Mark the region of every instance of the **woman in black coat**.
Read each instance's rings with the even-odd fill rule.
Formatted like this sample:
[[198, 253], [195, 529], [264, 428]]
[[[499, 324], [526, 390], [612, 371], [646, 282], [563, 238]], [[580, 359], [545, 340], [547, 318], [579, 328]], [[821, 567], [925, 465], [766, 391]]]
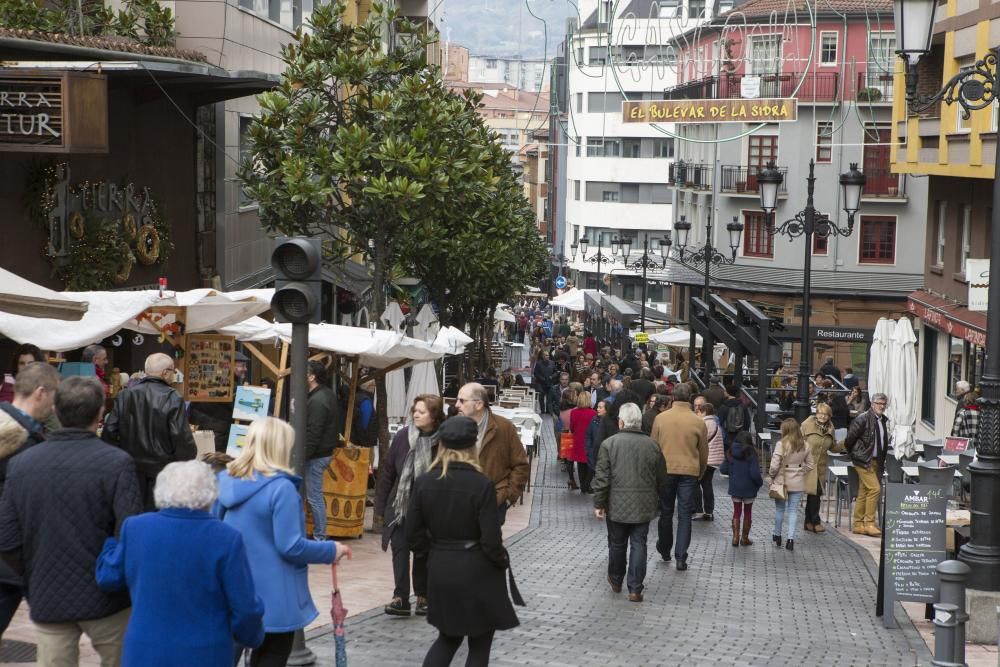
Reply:
[[438, 454], [430, 471], [414, 481], [404, 526], [412, 551], [428, 551], [428, 594], [433, 603], [429, 606], [428, 622], [439, 630], [439, 636], [425, 656], [424, 667], [449, 666], [464, 637], [468, 637], [469, 651], [466, 667], [488, 665], [494, 631], [511, 629], [519, 624], [507, 592], [505, 572], [509, 564], [507, 553], [503, 546], [494, 485], [481, 471], [475, 447], [478, 431], [476, 423], [467, 417], [454, 417], [444, 422], [439, 430]]

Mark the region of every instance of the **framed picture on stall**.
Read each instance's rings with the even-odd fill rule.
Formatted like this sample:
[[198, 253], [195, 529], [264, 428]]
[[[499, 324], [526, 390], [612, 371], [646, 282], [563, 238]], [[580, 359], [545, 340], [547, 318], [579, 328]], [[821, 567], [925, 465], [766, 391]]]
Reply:
[[232, 402], [234, 397], [234, 367], [236, 342], [234, 337], [214, 334], [189, 334], [185, 336], [184, 377], [183, 395], [185, 400], [199, 402]]

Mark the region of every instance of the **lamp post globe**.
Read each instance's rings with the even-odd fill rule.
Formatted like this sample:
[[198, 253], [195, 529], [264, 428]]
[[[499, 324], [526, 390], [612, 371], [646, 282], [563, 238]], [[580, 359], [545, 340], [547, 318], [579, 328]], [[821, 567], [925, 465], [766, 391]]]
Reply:
[[858, 163], [850, 163], [850, 167], [848, 171], [840, 175], [840, 184], [843, 192], [844, 202], [844, 210], [848, 217], [849, 225], [853, 225], [854, 217], [860, 207], [861, 198], [866, 180], [865, 174], [858, 170]]
[[759, 171], [757, 176], [757, 180], [760, 192], [760, 196], [761, 208], [765, 214], [769, 215], [775, 211], [779, 187], [783, 181], [783, 175], [776, 167], [774, 161], [769, 161], [765, 168]]
[[735, 258], [741, 243], [741, 239], [744, 228], [744, 226], [739, 220], [737, 216], [734, 216], [732, 221], [726, 225], [727, 231], [729, 235], [729, 244], [732, 251], [732, 256]]
[[689, 234], [692, 227], [691, 223], [687, 221], [685, 215], [681, 215], [679, 220], [674, 225], [674, 229], [677, 233], [677, 243], [682, 253], [688, 244]]
[[896, 34], [897, 53], [905, 58], [909, 66], [915, 67], [920, 58], [930, 51], [937, 0], [894, 0], [893, 4], [894, 14], [894, 22]]

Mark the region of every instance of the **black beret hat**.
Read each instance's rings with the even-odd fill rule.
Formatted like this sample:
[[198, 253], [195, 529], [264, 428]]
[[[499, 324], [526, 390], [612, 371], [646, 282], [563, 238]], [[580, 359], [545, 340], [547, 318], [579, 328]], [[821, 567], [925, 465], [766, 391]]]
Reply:
[[478, 436], [478, 427], [475, 421], [468, 417], [462, 416], [455, 416], [446, 420], [439, 428], [439, 436], [442, 444], [449, 449], [466, 449], [475, 446]]

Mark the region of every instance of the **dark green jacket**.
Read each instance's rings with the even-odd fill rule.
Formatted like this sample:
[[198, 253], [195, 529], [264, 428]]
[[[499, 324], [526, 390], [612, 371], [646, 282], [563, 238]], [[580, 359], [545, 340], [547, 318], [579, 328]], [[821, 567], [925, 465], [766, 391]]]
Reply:
[[337, 403], [336, 398], [332, 390], [324, 385], [320, 385], [309, 393], [307, 404], [307, 430], [305, 454], [306, 460], [330, 456], [338, 439], [336, 412], [337, 414]]
[[601, 442], [595, 475], [592, 485], [595, 509], [606, 509], [608, 518], [618, 523], [645, 523], [656, 517], [659, 507], [659, 492], [666, 480], [666, 465], [658, 444], [639, 430], [623, 430]]

